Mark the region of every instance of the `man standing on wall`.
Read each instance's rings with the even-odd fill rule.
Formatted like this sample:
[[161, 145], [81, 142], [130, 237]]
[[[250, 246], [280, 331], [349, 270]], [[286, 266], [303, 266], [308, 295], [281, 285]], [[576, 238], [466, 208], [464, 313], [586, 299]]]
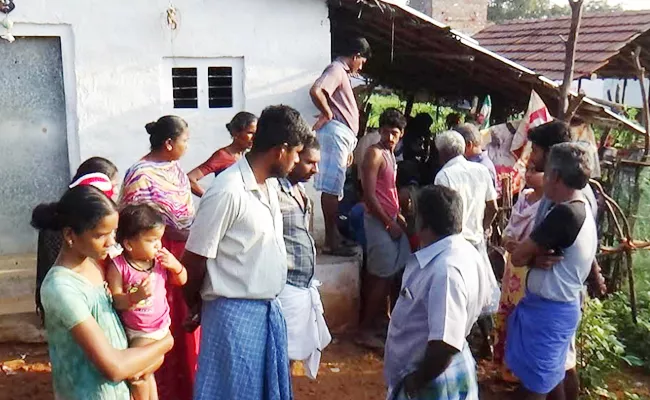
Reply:
[[283, 227], [277, 191], [268, 179], [287, 176], [297, 162], [304, 143], [313, 133], [297, 111], [287, 106], [272, 106], [263, 111], [258, 122], [258, 129], [250, 152], [218, 176], [202, 198], [195, 222], [192, 226], [183, 259], [189, 275], [184, 291], [189, 307], [194, 310], [203, 302], [201, 314], [202, 335], [194, 395], [195, 400], [243, 399], [260, 400], [269, 398], [284, 400], [292, 399], [287, 346], [286, 325], [276, 298], [283, 288], [287, 278], [287, 257], [283, 235]]
[[383, 347], [383, 342], [373, 336], [373, 329], [380, 328], [382, 336], [386, 331], [380, 325], [382, 316], [387, 317], [387, 307], [390, 291], [410, 254], [410, 247], [406, 233], [406, 222], [400, 211], [398, 193], [396, 185], [397, 167], [394, 150], [406, 127], [406, 119], [398, 109], [390, 108], [383, 112], [379, 120], [380, 142], [368, 148], [364, 158], [362, 184], [365, 203], [368, 211], [364, 216], [364, 226], [367, 250], [366, 265], [366, 274], [363, 280], [363, 315], [361, 323], [362, 335], [359, 343], [372, 347]]
[[323, 308], [318, 290], [319, 282], [314, 280], [316, 260], [316, 250], [314, 240], [310, 232], [310, 223], [312, 216], [313, 205], [304, 188], [303, 183], [308, 181], [318, 170], [320, 155], [319, 143], [314, 136], [304, 143], [304, 147], [300, 154], [300, 160], [287, 178], [278, 178], [277, 182], [279, 203], [283, 218], [284, 236], [288, 260], [287, 283], [278, 297], [287, 324], [288, 350], [289, 359], [293, 361], [303, 361], [307, 376], [315, 380], [318, 370], [322, 351], [332, 339], [323, 316]]
[[314, 127], [321, 146], [321, 161], [314, 182], [315, 189], [322, 192], [321, 203], [325, 222], [326, 240], [324, 252], [329, 254], [348, 256], [355, 254], [355, 250], [345, 246], [337, 227], [339, 199], [343, 197], [343, 192], [347, 167], [351, 164], [352, 154], [356, 145], [359, 128], [359, 111], [349, 75], [358, 73], [363, 67], [371, 53], [370, 45], [365, 38], [354, 38], [343, 48], [343, 55], [330, 64], [311, 88], [310, 93], [313, 102], [321, 113]]

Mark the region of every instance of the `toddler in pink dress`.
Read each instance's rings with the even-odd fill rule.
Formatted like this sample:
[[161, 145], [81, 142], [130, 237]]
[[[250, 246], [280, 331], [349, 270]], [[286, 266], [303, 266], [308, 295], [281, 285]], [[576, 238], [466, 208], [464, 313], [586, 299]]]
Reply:
[[[170, 310], [166, 295], [166, 284], [168, 279], [173, 284], [181, 286], [187, 282], [187, 272], [181, 263], [166, 249], [162, 247], [161, 240], [165, 230], [164, 220], [161, 215], [153, 206], [146, 204], [126, 206], [120, 213], [116, 239], [123, 249], [123, 253], [113, 259], [107, 270], [106, 278], [113, 297], [113, 305], [119, 312], [131, 347], [143, 346], [165, 338], [170, 332]], [[156, 383], [152, 373], [156, 370], [146, 370], [141, 379], [131, 382], [131, 393], [134, 400], [158, 400]]]

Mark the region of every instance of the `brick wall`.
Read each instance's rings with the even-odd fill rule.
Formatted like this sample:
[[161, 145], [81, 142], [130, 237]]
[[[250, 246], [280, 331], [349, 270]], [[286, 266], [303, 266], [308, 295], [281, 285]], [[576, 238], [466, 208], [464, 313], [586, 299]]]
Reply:
[[487, 25], [487, 11], [489, 0], [409, 0], [408, 5], [428, 15], [437, 20], [463, 32], [470, 34], [478, 32]]

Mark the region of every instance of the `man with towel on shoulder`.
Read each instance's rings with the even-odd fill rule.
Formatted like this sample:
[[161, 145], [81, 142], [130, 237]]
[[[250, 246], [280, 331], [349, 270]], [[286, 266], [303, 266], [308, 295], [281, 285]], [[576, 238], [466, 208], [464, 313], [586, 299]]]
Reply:
[[300, 160], [287, 178], [278, 178], [276, 184], [280, 208], [282, 214], [288, 267], [287, 283], [278, 297], [287, 324], [288, 350], [289, 359], [293, 361], [303, 361], [306, 374], [310, 379], [316, 379], [322, 351], [332, 340], [323, 315], [323, 307], [318, 289], [321, 283], [314, 279], [316, 260], [315, 242], [310, 232], [310, 224], [313, 213], [313, 203], [307, 195], [303, 183], [308, 181], [317, 172], [320, 159], [320, 146], [315, 136], [304, 142], [304, 147], [300, 154]]
[[[581, 291], [590, 272], [597, 248], [597, 231], [595, 221], [591, 216], [591, 208], [582, 191], [588, 182], [590, 174], [590, 160], [585, 150], [579, 144], [562, 143], [552, 146], [546, 163], [544, 179], [544, 194], [554, 204], [541, 223], [534, 229], [529, 238], [517, 246], [512, 255], [513, 266], [530, 266], [527, 280], [526, 294], [516, 307], [509, 320], [505, 359], [508, 366], [521, 382], [520, 391], [516, 399], [543, 399], [555, 390], [564, 399], [565, 364], [571, 340], [577, 329], [581, 317], [580, 302]], [[534, 259], [547, 255], [557, 256], [554, 265], [536, 265]]]

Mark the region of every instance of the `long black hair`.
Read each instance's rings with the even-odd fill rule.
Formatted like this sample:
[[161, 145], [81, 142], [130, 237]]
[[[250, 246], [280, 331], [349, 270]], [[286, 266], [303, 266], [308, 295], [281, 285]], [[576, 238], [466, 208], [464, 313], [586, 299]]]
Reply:
[[116, 204], [100, 190], [90, 185], [84, 186], [78, 186], [68, 190], [61, 198], [58, 202], [40, 204], [33, 210], [32, 214], [31, 225], [35, 228], [41, 230], [61, 231], [64, 228], [69, 228], [78, 235], [96, 227], [101, 219], [117, 211]]

